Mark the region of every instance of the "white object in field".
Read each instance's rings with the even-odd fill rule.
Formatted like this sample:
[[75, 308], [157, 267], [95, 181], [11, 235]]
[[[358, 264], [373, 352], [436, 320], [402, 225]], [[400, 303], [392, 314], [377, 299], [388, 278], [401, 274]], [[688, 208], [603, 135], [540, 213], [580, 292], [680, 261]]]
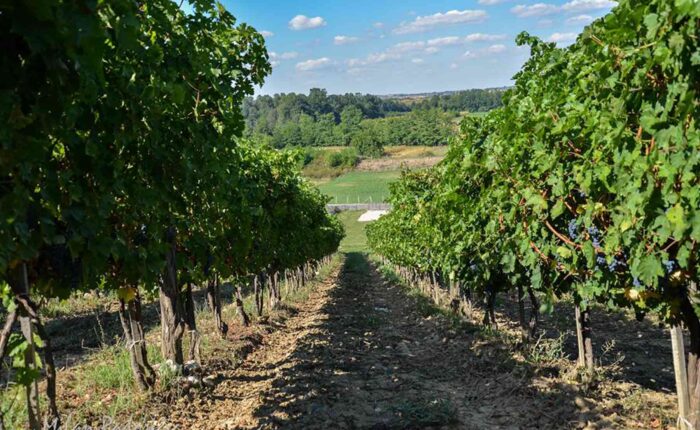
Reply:
[[388, 211], [386, 210], [369, 210], [364, 213], [358, 218], [358, 222], [365, 222], [376, 221], [382, 216], [388, 213]]

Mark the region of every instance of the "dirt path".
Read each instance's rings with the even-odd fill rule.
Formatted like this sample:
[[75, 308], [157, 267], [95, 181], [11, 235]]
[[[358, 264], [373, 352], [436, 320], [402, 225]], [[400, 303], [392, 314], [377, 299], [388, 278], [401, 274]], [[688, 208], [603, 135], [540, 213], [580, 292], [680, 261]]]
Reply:
[[416, 299], [408, 296], [403, 288], [384, 281], [362, 254], [348, 254], [339, 274], [315, 288], [308, 300], [298, 305], [298, 313], [287, 320], [282, 327], [265, 337], [263, 345], [249, 355], [238, 369], [224, 371], [223, 380], [208, 398], [191, 407], [174, 407], [171, 418], [186, 428], [201, 429], [250, 429], [265, 428], [320, 429], [350, 428], [379, 429], [408, 428], [510, 429], [533, 428], [604, 428], [612, 423], [599, 415], [593, 416], [592, 407], [563, 384], [542, 389], [534, 389], [531, 373], [510, 358], [508, 349], [497, 345], [476, 345], [474, 330], [452, 330], [443, 317], [425, 317]]

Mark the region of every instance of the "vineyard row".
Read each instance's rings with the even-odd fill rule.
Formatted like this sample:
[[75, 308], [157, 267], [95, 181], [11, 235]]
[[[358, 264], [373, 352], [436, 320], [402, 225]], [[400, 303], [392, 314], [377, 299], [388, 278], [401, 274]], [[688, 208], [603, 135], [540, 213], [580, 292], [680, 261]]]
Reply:
[[[620, 0], [612, 12], [589, 25], [571, 46], [561, 48], [522, 32], [516, 42], [530, 48], [530, 58], [515, 76], [514, 86], [504, 94], [504, 106], [479, 119], [466, 119], [444, 162], [423, 172], [405, 172], [391, 190], [392, 212], [367, 228], [371, 248], [394, 264], [406, 279], [427, 281], [452, 292], [455, 301], [468, 302], [474, 293], [486, 296], [486, 324], [492, 321], [496, 293], [515, 289], [520, 300], [520, 317], [525, 341], [536, 329], [537, 314], [526, 320], [523, 310], [526, 293], [532, 299], [534, 310], [551, 311], [556, 298], [571, 294], [574, 298], [579, 339], [579, 363], [591, 374], [594, 367], [590, 308], [593, 303], [633, 310], [639, 319], [651, 313], [672, 327], [682, 428], [700, 428], [700, 293], [698, 289], [698, 243], [700, 239], [700, 8], [694, 0]], [[686, 327], [690, 340], [685, 357], [679, 327]]]

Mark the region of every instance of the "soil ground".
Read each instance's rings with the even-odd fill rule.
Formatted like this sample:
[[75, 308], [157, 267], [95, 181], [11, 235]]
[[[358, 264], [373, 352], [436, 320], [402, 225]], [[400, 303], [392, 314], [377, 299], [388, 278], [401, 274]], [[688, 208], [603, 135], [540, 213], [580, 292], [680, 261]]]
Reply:
[[[470, 319], [449, 314], [416, 289], [403, 285], [389, 268], [369, 259], [366, 253], [349, 251], [364, 248], [357, 228], [347, 230], [358, 239], [321, 271], [322, 275], [302, 290], [289, 292], [281, 308], [255, 319], [249, 328], [238, 324], [234, 305], [226, 300], [222, 315], [231, 328], [226, 339], [216, 337], [210, 312], [202, 308], [198, 313], [198, 327], [203, 335], [202, 372], [217, 381], [213, 388], [188, 388], [162, 374], [154, 391], [136, 396], [125, 349], [118, 341], [118, 324], [106, 301], [99, 310], [76, 317], [49, 321], [59, 365], [58, 380], [59, 409], [74, 422], [99, 428], [106, 422], [139, 422], [158, 429], [518, 429], [675, 429], [675, 394], [668, 332], [653, 321], [636, 322], [633, 315], [596, 308], [593, 313], [594, 344], [597, 348], [595, 385], [581, 385], [574, 364], [576, 349], [571, 303], [565, 299], [559, 300], [553, 313], [541, 317], [540, 337], [526, 346], [521, 345], [513, 297], [499, 294], [497, 331], [480, 326], [481, 310], [475, 308]], [[0, 405], [8, 428], [19, 428], [27, 421], [20, 390], [0, 392]], [[151, 301], [145, 307], [150, 361], [159, 369], [157, 310]], [[231, 297], [231, 287], [225, 287], [225, 296]]]
[[[356, 429], [445, 428], [463, 429], [656, 428], [670, 428], [668, 412], [673, 410], [672, 396], [657, 390], [644, 389], [630, 381], [613, 381], [591, 391], [583, 391], [578, 384], [567, 381], [557, 357], [541, 363], [518, 359], [511, 344], [500, 335], [489, 334], [469, 323], [458, 324], [432, 307], [424, 297], [411, 293], [397, 283], [382, 276], [363, 253], [349, 253], [336, 273], [320, 284], [281, 322], [263, 336], [260, 345], [247, 355], [238, 367], [222, 366], [218, 375], [220, 382], [211, 392], [169, 407], [162, 419], [181, 428], [204, 429]], [[636, 411], [628, 404], [626, 396], [638, 397]]]

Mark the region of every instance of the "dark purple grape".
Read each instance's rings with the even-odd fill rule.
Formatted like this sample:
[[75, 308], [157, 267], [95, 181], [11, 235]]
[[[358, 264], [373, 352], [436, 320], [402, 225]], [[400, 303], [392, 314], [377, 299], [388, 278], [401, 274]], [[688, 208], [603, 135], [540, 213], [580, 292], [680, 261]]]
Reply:
[[667, 260], [663, 262], [663, 263], [666, 269], [667, 274], [671, 274], [675, 268], [676, 266], [676, 261], [674, 260]]
[[569, 222], [568, 227], [568, 233], [571, 238], [575, 240], [577, 237], [577, 227], [578, 229], [577, 220], [573, 219]]

